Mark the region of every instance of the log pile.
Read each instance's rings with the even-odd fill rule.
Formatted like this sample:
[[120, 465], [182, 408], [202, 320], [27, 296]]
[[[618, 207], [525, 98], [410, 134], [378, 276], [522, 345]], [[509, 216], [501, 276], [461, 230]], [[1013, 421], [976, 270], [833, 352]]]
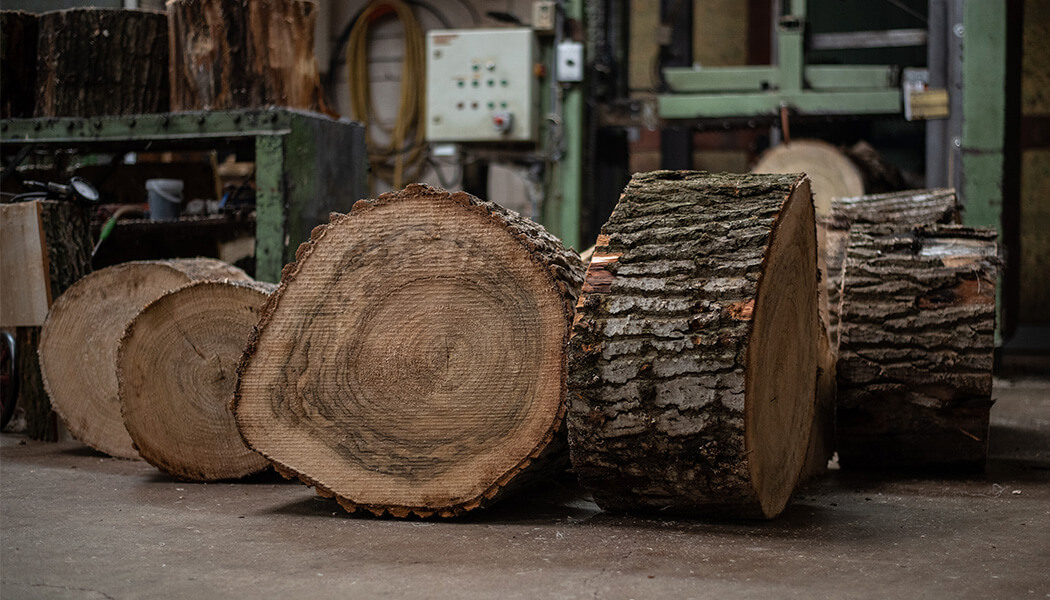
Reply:
[[319, 70], [314, 53], [314, 32], [319, 8], [314, 0], [257, 0], [250, 2], [227, 2], [220, 0], [168, 0], [167, 9], [169, 18], [171, 109], [175, 111], [259, 108], [276, 105], [315, 111], [323, 109]]
[[817, 387], [819, 338], [817, 257], [814, 215], [808, 180], [798, 175], [722, 175], [665, 171], [635, 175], [602, 231], [583, 286], [570, 347], [569, 436], [573, 468], [602, 508], [771, 518], [780, 513], [794, 489], [807, 456]]
[[101, 452], [117, 457], [139, 458], [121, 417], [117, 375], [117, 352], [120, 340], [128, 324], [145, 306], [165, 293], [198, 279], [214, 280], [219, 279], [248, 280], [247, 275], [239, 269], [213, 259], [176, 259], [178, 260], [130, 262], [97, 271], [80, 279], [54, 302], [42, 329], [39, 351], [40, 372], [52, 405], [74, 437]]
[[416, 185], [358, 204], [347, 215], [333, 215], [330, 224], [319, 226], [297, 252], [296, 261], [285, 267], [279, 289], [269, 298], [242, 360], [234, 403], [236, 421], [247, 444], [273, 461], [278, 471], [315, 487], [320, 495], [336, 497], [343, 508], [397, 516], [458, 515], [496, 500], [505, 491], [538, 476], [564, 446], [560, 435], [565, 412], [566, 342], [583, 271], [577, 256], [535, 223], [470, 195]]
[[945, 225], [904, 229], [892, 226], [853, 227], [844, 266], [838, 371], [838, 451], [843, 467], [983, 467], [987, 451], [991, 397], [995, 318], [995, 300], [998, 258], [995, 231]]
[[197, 481], [211, 481], [240, 478], [263, 470], [270, 463], [245, 446], [236, 428], [230, 406], [236, 382], [236, 369], [249, 334], [258, 319], [258, 312], [276, 286], [258, 282], [196, 281], [166, 294], [147, 305], [129, 324], [120, 341], [117, 359], [120, 405], [124, 423], [135, 447], [144, 460], [176, 478]]

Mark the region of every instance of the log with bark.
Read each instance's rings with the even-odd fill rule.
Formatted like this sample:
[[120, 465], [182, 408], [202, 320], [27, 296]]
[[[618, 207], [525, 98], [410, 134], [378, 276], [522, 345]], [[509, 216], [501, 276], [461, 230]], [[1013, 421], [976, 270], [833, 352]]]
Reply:
[[270, 465], [266, 459], [246, 447], [237, 430], [230, 406], [236, 382], [236, 368], [252, 328], [257, 323], [260, 309], [276, 285], [256, 282], [197, 281], [168, 293], [150, 303], [130, 322], [120, 342], [117, 359], [120, 404], [124, 423], [135, 447], [143, 459], [165, 472], [180, 479], [206, 481], [240, 478], [260, 471]]
[[3, 93], [0, 97], [0, 118], [29, 118], [34, 116], [38, 33], [38, 19], [37, 15], [22, 11], [0, 10], [0, 89]]
[[772, 518], [781, 512], [795, 487], [808, 452], [818, 375], [819, 319], [815, 223], [808, 179], [799, 175], [737, 175], [660, 171], [634, 176], [602, 231], [584, 284], [570, 346], [569, 440], [574, 470], [602, 508]]
[[798, 140], [772, 147], [761, 155], [752, 169], [751, 173], [774, 173], [781, 174], [806, 173], [811, 180], [816, 214], [822, 216], [829, 214], [832, 198], [860, 196], [866, 192], [864, 173], [844, 152], [832, 144], [819, 140]]
[[844, 273], [838, 370], [838, 451], [842, 467], [983, 467], [987, 451], [993, 363], [997, 266], [996, 231], [955, 226], [930, 226], [904, 230], [888, 226], [855, 226], [851, 232]]
[[228, 2], [221, 0], [169, 0], [167, 7], [170, 25], [171, 87], [171, 107], [175, 111], [264, 107], [274, 105], [310, 110], [323, 110], [319, 70], [314, 53], [314, 33], [318, 12], [317, 3], [312, 0], [260, 0], [249, 2]]
[[818, 220], [818, 236], [822, 241], [826, 266], [825, 275], [828, 298], [826, 321], [830, 334], [832, 346], [837, 352], [842, 271], [850, 230], [853, 225], [892, 224], [906, 230], [918, 225], [951, 224], [961, 224], [960, 210], [954, 189], [929, 189], [839, 198], [832, 202], [830, 215]]
[[128, 323], [148, 304], [165, 293], [197, 279], [220, 279], [249, 280], [248, 276], [241, 270], [216, 260], [200, 258], [134, 262], [117, 265], [91, 273], [73, 284], [52, 306], [40, 338], [39, 359], [44, 385], [54, 407], [73, 436], [95, 449], [115, 457], [139, 458], [121, 418], [117, 376], [117, 351], [120, 339]]
[[43, 13], [39, 19], [36, 116], [94, 116], [167, 112], [169, 105], [167, 20], [163, 12], [139, 10], [76, 8]]
[[348, 512], [363, 508], [376, 514], [453, 516], [489, 503], [538, 474], [565, 446], [560, 431], [565, 413], [566, 342], [583, 271], [577, 256], [534, 222], [470, 195], [413, 185], [400, 192], [355, 204], [351, 212], [315, 229], [310, 241], [300, 246], [295, 262], [286, 266], [278, 290], [271, 296], [242, 360], [234, 403], [237, 423], [247, 444], [273, 461], [279, 471], [336, 498]]

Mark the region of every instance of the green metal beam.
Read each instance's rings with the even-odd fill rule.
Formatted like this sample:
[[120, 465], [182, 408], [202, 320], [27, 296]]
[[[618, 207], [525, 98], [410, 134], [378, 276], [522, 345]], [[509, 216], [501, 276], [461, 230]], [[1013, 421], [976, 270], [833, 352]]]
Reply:
[[[778, 69], [766, 66], [749, 67], [718, 67], [710, 68], [672, 67], [664, 68], [665, 79], [674, 93], [719, 92], [766, 92], [780, 88], [780, 73]], [[808, 88], [814, 90], [844, 90], [853, 89], [878, 90], [897, 89], [899, 84], [899, 73], [896, 67], [856, 65], [852, 66], [809, 66], [804, 69], [804, 81]]]
[[285, 261], [286, 216], [284, 192], [284, 170], [285, 156], [284, 139], [279, 136], [260, 136], [255, 138], [256, 200], [256, 279], [269, 282], [279, 282]]
[[799, 114], [829, 115], [874, 114], [895, 114], [901, 111], [899, 90], [874, 89], [872, 90], [776, 92], [745, 94], [684, 94], [662, 95], [657, 98], [658, 114], [665, 119], [684, 119], [776, 116], [783, 105]]

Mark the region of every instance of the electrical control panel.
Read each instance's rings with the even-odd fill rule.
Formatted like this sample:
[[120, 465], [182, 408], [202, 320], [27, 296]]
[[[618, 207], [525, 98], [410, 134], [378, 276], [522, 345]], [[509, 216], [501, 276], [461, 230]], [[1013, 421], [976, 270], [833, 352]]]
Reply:
[[538, 137], [539, 83], [535, 67], [538, 53], [534, 32], [527, 28], [503, 28], [499, 29], [434, 30], [427, 33], [427, 113], [426, 138], [433, 142], [534, 142]]

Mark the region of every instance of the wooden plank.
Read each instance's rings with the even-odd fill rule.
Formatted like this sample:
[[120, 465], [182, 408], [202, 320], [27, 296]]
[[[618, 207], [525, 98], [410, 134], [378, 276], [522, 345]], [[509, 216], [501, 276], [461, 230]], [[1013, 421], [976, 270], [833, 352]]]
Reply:
[[40, 202], [35, 201], [0, 206], [0, 266], [0, 325], [7, 327], [30, 326], [40, 326], [46, 317], [51, 301], [50, 281], [47, 248], [43, 231]]

